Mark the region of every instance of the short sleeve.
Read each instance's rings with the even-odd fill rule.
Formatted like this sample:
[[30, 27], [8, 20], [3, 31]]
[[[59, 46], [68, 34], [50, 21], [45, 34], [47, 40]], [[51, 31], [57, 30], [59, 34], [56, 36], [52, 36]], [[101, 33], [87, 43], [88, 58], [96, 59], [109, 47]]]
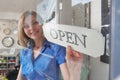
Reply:
[[23, 64], [24, 63], [25, 64], [29, 62], [32, 62], [32, 51], [33, 53], [32, 49], [22, 49], [20, 53], [20, 63]]
[[24, 49], [22, 49], [20, 53], [20, 64], [22, 64], [22, 61], [24, 60], [22, 60], [24, 52]]
[[66, 62], [65, 55], [66, 57], [66, 48], [61, 46], [59, 46], [56, 54], [57, 54], [56, 57], [56, 59], [59, 65]]

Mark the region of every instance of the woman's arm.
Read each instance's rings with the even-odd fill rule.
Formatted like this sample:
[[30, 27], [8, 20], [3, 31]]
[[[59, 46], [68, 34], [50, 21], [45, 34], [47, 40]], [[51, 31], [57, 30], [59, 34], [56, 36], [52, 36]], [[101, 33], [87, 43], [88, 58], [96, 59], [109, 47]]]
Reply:
[[16, 80], [26, 80], [22, 75], [22, 67], [20, 66], [19, 72]]
[[80, 80], [81, 69], [82, 65], [82, 61], [83, 57], [81, 53], [76, 51], [75, 50], [70, 47], [72, 46], [67, 46], [66, 51], [66, 57], [68, 69], [70, 73], [71, 80]]
[[66, 80], [70, 80], [70, 76], [68, 68], [66, 63], [62, 63], [61, 65], [60, 63], [60, 68], [62, 75], [63, 79]]

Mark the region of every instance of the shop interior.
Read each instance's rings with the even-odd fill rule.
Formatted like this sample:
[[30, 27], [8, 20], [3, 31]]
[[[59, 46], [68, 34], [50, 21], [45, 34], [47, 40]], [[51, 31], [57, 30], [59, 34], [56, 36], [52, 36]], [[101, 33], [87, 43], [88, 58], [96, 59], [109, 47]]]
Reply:
[[108, 80], [109, 78], [109, 60], [110, 56], [109, 45], [109, 30], [110, 22], [109, 24], [110, 12], [110, 0], [86, 0], [86, 2], [81, 2], [84, 0], [81, 0], [77, 2], [77, 0], [32, 0], [11, 0], [13, 1], [7, 0], [0, 0], [1, 1], [0, 4], [0, 80], [16, 80], [16, 77], [18, 73], [20, 65], [20, 60], [19, 58], [21, 49], [24, 48], [19, 45], [18, 36], [18, 20], [20, 16], [21, 13], [26, 10], [34, 10], [41, 14], [42, 18], [46, 21], [47, 21], [53, 17], [52, 15], [54, 11], [55, 13], [54, 17], [57, 17], [57, 19], [56, 19], [59, 24], [66, 24], [83, 27], [90, 29], [92, 28], [97, 29], [100, 31], [101, 29], [101, 34], [102, 34], [105, 41], [104, 45], [105, 45], [104, 49], [104, 53], [100, 57], [96, 58], [91, 57], [87, 55], [84, 55], [84, 59], [83, 63], [81, 76], [81, 80]]

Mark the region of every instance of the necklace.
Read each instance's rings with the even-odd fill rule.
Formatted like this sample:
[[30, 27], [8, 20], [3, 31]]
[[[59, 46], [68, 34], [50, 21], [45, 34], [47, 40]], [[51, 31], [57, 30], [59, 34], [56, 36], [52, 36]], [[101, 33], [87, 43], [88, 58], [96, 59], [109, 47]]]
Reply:
[[35, 46], [34, 48], [35, 50], [39, 50], [40, 48], [40, 46]]
[[41, 47], [37, 46], [36, 45], [36, 49], [39, 49]]

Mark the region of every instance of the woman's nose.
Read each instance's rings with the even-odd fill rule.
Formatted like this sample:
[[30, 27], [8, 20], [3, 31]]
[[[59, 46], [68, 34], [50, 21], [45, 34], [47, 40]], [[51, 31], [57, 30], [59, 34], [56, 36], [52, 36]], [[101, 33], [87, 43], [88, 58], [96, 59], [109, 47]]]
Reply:
[[30, 26], [29, 24], [29, 29], [33, 29], [34, 26], [31, 24]]

